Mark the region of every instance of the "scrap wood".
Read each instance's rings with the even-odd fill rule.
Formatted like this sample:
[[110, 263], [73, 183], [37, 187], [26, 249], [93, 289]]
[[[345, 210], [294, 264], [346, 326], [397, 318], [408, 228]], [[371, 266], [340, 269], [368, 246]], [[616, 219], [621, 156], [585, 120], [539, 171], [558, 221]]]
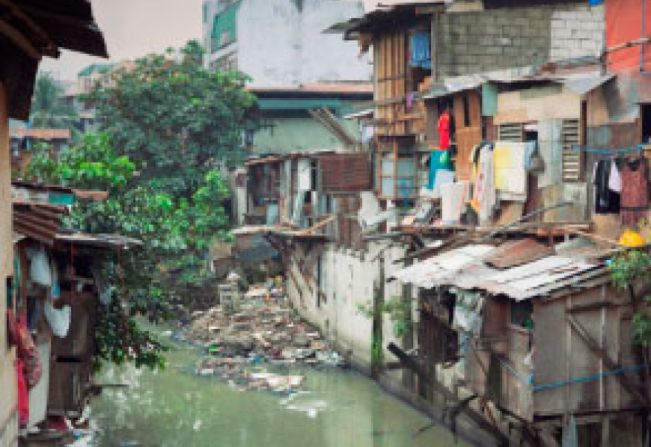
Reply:
[[[611, 370], [616, 370], [621, 368], [621, 365], [615, 362], [599, 344], [578, 321], [573, 315], [568, 315], [566, 318], [570, 326], [573, 330], [592, 352], [601, 359], [606, 367]], [[635, 384], [630, 382], [629, 378], [624, 375], [615, 375], [624, 389], [632, 396], [640, 402], [644, 404], [648, 404], [648, 400]]]
[[[443, 396], [451, 405], [462, 403], [456, 395], [424, 370], [420, 363], [410, 356], [398, 346], [391, 342], [386, 348], [401, 361], [406, 367], [414, 372], [421, 381]], [[508, 445], [509, 439], [499, 428], [492, 425], [481, 413], [466, 405], [459, 405], [457, 408], [471, 419], [475, 423], [480, 427], [489, 433], [502, 445]]]
[[306, 229], [298, 232], [298, 235], [310, 235], [314, 233], [314, 231], [326, 226], [326, 225], [330, 223], [336, 219], [336, 216], [332, 215], [333, 216], [330, 216], [318, 223], [309, 228]]
[[570, 228], [562, 228], [565, 232], [590, 239], [597, 242], [605, 243], [619, 247], [622, 245], [617, 241], [607, 238], [591, 233], [583, 231]]

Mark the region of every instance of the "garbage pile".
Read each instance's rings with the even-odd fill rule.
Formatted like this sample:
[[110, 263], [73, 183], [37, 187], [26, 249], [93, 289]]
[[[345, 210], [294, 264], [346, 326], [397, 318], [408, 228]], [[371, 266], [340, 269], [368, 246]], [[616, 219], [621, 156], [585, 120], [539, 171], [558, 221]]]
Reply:
[[220, 286], [220, 305], [203, 312], [195, 312], [186, 333], [186, 338], [203, 346], [209, 355], [201, 360], [196, 372], [203, 376], [219, 376], [241, 390], [268, 390], [279, 392], [297, 391], [303, 382], [303, 376], [277, 374], [266, 370], [265, 366], [296, 365], [331, 366], [344, 366], [344, 359], [325, 341], [314, 327], [302, 320], [291, 309], [282, 289], [271, 283], [251, 288], [243, 295], [237, 292], [235, 284]]

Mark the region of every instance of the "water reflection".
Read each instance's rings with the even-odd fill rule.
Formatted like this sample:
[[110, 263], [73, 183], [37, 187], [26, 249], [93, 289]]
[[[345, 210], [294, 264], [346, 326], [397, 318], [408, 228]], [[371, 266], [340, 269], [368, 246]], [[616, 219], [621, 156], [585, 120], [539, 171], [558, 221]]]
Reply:
[[165, 371], [155, 372], [125, 368], [108, 367], [103, 373], [100, 381], [104, 383], [128, 383], [129, 389], [108, 389], [93, 405], [92, 417], [96, 434], [87, 445], [100, 446], [161, 446], [298, 447], [391, 447], [414, 446], [440, 447], [455, 445], [452, 435], [444, 428], [436, 427], [417, 435], [418, 430], [430, 422], [426, 417], [380, 390], [375, 383], [352, 371], [330, 370], [300, 370], [291, 372], [307, 375], [304, 391], [290, 396], [261, 392], [242, 392], [217, 378], [196, 377], [190, 372], [197, 359], [197, 353], [188, 349], [179, 348], [169, 353], [169, 366]]

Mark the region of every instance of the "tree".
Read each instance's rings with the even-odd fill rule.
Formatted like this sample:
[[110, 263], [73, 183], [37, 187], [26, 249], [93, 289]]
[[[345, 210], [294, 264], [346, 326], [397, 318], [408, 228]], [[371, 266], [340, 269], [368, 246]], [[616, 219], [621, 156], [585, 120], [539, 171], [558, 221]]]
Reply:
[[162, 347], [149, 333], [140, 329], [133, 317], [143, 315], [155, 321], [168, 316], [173, 305], [186, 305], [201, 292], [210, 291], [211, 277], [204, 258], [207, 247], [214, 238], [226, 239], [230, 238], [227, 216], [223, 205], [229, 194], [218, 170], [209, 170], [203, 178], [196, 181], [199, 185], [190, 198], [176, 197], [153, 189], [148, 185], [133, 186], [138, 175], [135, 164], [126, 156], [116, 154], [108, 134], [86, 134], [79, 143], [61, 154], [60, 159], [54, 159], [46, 146], [37, 151], [24, 175], [27, 179], [81, 188], [107, 190], [110, 198], [102, 202], [90, 201], [76, 202], [64, 225], [72, 230], [94, 233], [116, 233], [139, 239], [144, 243], [141, 248], [123, 254], [119, 260], [111, 256], [103, 260], [103, 271], [107, 281], [114, 285], [114, 300], [101, 314], [96, 337], [96, 361], [109, 360], [115, 362], [133, 361], [138, 365], [156, 366], [161, 363], [160, 351]]
[[62, 101], [61, 96], [63, 92], [62, 88], [54, 79], [50, 73], [44, 72], [39, 75], [36, 81], [32, 102], [30, 120], [33, 127], [38, 128], [71, 128], [76, 119], [76, 113], [73, 107]]
[[246, 111], [253, 103], [254, 97], [244, 89], [246, 78], [238, 72], [212, 72], [202, 66], [202, 48], [196, 41], [190, 41], [180, 52], [179, 58], [172, 58], [172, 51], [139, 59], [134, 66], [112, 74], [113, 83], [99, 88], [89, 98], [95, 106], [100, 127], [109, 134], [120, 155], [127, 155], [137, 166], [141, 176], [134, 180], [139, 185], [146, 184], [154, 189], [167, 192], [180, 197], [190, 198], [208, 171], [221, 164], [233, 165], [242, 159], [241, 134]]
[[610, 266], [611, 275], [615, 286], [627, 291], [630, 296], [635, 309], [635, 313], [633, 317], [633, 323], [634, 339], [636, 343], [644, 348], [649, 348], [651, 345], [651, 255], [645, 251], [637, 250], [631, 250], [621, 254], [615, 258], [613, 262]]

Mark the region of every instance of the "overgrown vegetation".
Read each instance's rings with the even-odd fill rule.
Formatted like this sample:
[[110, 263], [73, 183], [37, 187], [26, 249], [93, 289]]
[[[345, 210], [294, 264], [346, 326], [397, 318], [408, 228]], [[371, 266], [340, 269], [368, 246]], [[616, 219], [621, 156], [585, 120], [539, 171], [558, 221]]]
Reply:
[[[402, 338], [408, 334], [411, 329], [411, 303], [402, 299], [401, 297], [396, 296], [381, 304], [378, 309], [379, 313], [388, 315], [392, 325], [393, 333], [396, 338]], [[358, 313], [370, 319], [377, 317], [377, 312], [372, 303], [367, 303], [357, 305]]]
[[[646, 349], [651, 345], [651, 256], [646, 252], [639, 250], [632, 250], [624, 253], [616, 257], [610, 267], [612, 279], [615, 286], [628, 291], [634, 301], [636, 309], [633, 320], [634, 341]], [[636, 296], [635, 290], [642, 290], [641, 296]]]
[[78, 143], [55, 158], [47, 147], [36, 150], [23, 178], [109, 192], [108, 201], [78, 201], [65, 224], [71, 229], [93, 233], [116, 233], [142, 240], [143, 247], [106, 260], [101, 270], [114, 286], [112, 304], [105, 309], [97, 335], [97, 359], [116, 362], [133, 361], [139, 366], [160, 367], [162, 346], [148, 333], [137, 326], [135, 316], [142, 315], [154, 321], [170, 317], [175, 309], [190, 308], [213, 294], [213, 283], [206, 257], [211, 241], [230, 239], [228, 217], [224, 205], [230, 194], [220, 172], [241, 158], [240, 136], [246, 109], [252, 104], [253, 97], [244, 90], [244, 77], [237, 73], [212, 73], [201, 66], [201, 47], [195, 42], [190, 42], [175, 60], [170, 53], [141, 59], [130, 69], [115, 73], [111, 83], [101, 87], [89, 98], [97, 109], [102, 133], [84, 135]]

